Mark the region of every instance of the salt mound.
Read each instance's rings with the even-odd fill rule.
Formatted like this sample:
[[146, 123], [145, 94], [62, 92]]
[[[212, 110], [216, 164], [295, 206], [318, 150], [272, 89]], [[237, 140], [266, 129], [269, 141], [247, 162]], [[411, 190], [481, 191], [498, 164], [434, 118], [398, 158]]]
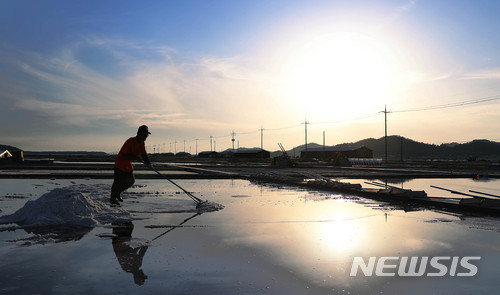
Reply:
[[35, 200], [29, 201], [20, 209], [14, 213], [10, 215], [0, 217], [0, 224], [16, 223], [25, 227], [33, 227], [61, 225], [66, 226], [94, 227], [99, 224], [104, 224], [126, 219], [130, 220], [130, 214], [120, 208], [110, 207], [106, 204], [102, 202], [83, 195], [81, 193], [70, 188], [56, 188]]

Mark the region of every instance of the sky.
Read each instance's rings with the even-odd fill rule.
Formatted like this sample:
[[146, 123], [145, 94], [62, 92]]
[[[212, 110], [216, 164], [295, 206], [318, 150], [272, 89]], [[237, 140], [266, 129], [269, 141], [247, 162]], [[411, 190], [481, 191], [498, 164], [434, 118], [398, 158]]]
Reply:
[[309, 0], [193, 1], [47, 1], [2, 0], [0, 4], [0, 143], [32, 151], [75, 150], [117, 152], [127, 138], [135, 136], [138, 127], [146, 123], [152, 133], [146, 143], [148, 152], [195, 152], [243, 147], [261, 147], [273, 151], [279, 149], [278, 142], [288, 149], [306, 142], [332, 145], [385, 136], [385, 115], [387, 115], [387, 135], [398, 135], [422, 142], [436, 144], [484, 139], [500, 141], [500, 36], [499, 1], [436, 0], [330, 1]]

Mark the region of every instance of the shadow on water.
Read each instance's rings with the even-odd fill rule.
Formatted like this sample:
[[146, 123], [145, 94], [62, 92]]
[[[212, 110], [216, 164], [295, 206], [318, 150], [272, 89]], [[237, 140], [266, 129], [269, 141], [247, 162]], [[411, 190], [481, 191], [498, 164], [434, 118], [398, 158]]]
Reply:
[[173, 230], [179, 227], [180, 227], [185, 223], [190, 220], [202, 214], [203, 213], [197, 213], [185, 219], [180, 223], [176, 226], [168, 226], [171, 228], [154, 238], [153, 241], [167, 234]]
[[[112, 223], [113, 230], [112, 232], [114, 236], [112, 240], [112, 244], [114, 252], [121, 267], [126, 273], [130, 273], [133, 275], [135, 284], [140, 286], [143, 285], [148, 277], [141, 268], [142, 268], [143, 259], [150, 243], [149, 240], [147, 243], [141, 242], [137, 239], [132, 239], [132, 234], [134, 227], [133, 222], [128, 222]], [[175, 226], [169, 226], [169, 229], [151, 240], [153, 241], [167, 234], [192, 219], [202, 214], [203, 213], [196, 213]]]
[[113, 223], [113, 233], [116, 237], [112, 238], [112, 246], [117, 259], [123, 271], [133, 274], [134, 282], [139, 286], [143, 285], [148, 277], [141, 268], [142, 266], [144, 256], [148, 248], [148, 245], [138, 245], [137, 247], [133, 247], [132, 238], [132, 234], [134, 227], [133, 222], [123, 222], [119, 223]]

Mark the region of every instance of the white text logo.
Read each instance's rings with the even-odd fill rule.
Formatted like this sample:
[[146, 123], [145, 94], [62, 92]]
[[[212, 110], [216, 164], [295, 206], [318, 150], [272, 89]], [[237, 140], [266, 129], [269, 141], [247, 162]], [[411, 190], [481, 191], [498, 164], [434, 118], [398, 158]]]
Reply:
[[479, 256], [466, 256], [462, 257], [456, 256], [440, 256], [430, 257], [424, 256], [420, 257], [416, 256], [410, 257], [402, 256], [404, 257], [381, 257], [377, 259], [377, 257], [370, 257], [366, 263], [362, 257], [354, 257], [351, 269], [350, 276], [357, 276], [359, 269], [364, 276], [411, 276], [415, 277], [420, 276], [473, 276], [477, 274], [478, 269], [474, 262], [482, 258]]

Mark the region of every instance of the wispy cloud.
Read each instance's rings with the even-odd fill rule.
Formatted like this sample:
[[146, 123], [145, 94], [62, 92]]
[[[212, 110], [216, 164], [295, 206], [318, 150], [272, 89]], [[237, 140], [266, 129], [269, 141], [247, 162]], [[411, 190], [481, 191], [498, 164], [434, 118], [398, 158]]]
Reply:
[[[13, 87], [9, 106], [12, 111], [42, 117], [48, 123], [67, 126], [91, 127], [105, 120], [110, 124], [134, 126], [149, 122], [159, 128], [169, 129], [174, 128], [220, 128], [228, 123], [243, 124], [255, 118], [246, 118], [241, 115], [243, 105], [246, 111], [258, 114], [261, 107], [269, 103], [270, 99], [264, 88], [267, 81], [261, 79], [257, 70], [250, 67], [240, 57], [220, 58], [215, 57], [187, 58], [169, 47], [139, 45], [126, 41], [91, 38], [86, 38], [87, 45], [80, 44], [66, 47], [59, 56], [47, 56], [30, 52], [24, 52], [10, 57], [17, 72], [23, 75], [23, 83]], [[78, 51], [89, 44], [112, 54], [122, 64], [126, 65], [124, 73], [116, 76], [112, 76], [101, 73], [90, 64], [78, 59]], [[147, 51], [158, 57], [153, 60], [142, 56], [148, 56]], [[141, 57], [136, 54], [134, 50], [141, 50]], [[30, 91], [19, 91], [27, 86]], [[6, 81], [0, 83], [12, 83]]]
[[397, 7], [396, 11], [399, 13], [402, 13], [409, 10], [415, 6], [417, 2], [416, 0], [410, 0]]
[[456, 77], [456, 74], [451, 72], [435, 73], [429, 73], [419, 72], [413, 71], [415, 72], [408, 72], [399, 77], [401, 79], [406, 83], [411, 84], [418, 84], [434, 82], [446, 80]]
[[496, 67], [494, 68], [484, 69], [473, 71], [466, 73], [461, 76], [461, 79], [470, 80], [500, 80], [500, 68]]

